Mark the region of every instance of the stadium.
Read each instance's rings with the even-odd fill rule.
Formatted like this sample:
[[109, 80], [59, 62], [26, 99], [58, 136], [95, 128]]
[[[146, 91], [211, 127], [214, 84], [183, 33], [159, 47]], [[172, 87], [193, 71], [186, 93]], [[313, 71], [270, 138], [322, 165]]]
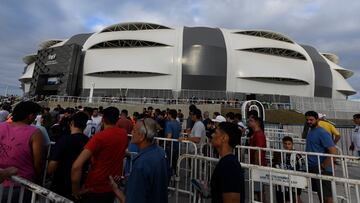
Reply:
[[244, 30], [202, 27], [172, 27], [150, 23], [137, 22], [111, 25], [96, 33], [78, 34], [64, 40], [56, 39], [49, 40], [40, 44], [40, 48], [36, 53], [25, 56], [23, 60], [26, 65], [24, 72], [20, 79], [25, 95], [46, 95], [89, 96], [91, 90], [94, 96], [156, 97], [169, 98], [185, 98], [191, 96], [202, 98], [223, 98], [228, 97], [242, 99], [251, 94], [255, 97], [263, 95], [295, 96], [312, 98], [317, 97], [345, 100], [349, 96], [357, 93], [346, 80], [353, 75], [353, 72], [339, 65], [339, 57], [330, 53], [321, 53], [311, 46], [299, 44], [287, 36], [273, 31], [257, 30]]

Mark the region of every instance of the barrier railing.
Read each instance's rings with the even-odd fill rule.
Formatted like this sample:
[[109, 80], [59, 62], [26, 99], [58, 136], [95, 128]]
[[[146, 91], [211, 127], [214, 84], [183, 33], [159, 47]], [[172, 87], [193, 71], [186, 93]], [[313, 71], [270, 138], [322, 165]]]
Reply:
[[65, 198], [49, 190], [18, 176], [12, 176], [10, 181], [11, 187], [4, 187], [1, 183], [0, 188], [0, 198], [1, 202], [5, 202], [9, 203], [14, 202], [30, 202], [32, 203], [39, 202], [40, 199], [44, 202], [68, 203], [73, 203], [72, 201]]
[[[350, 179], [312, 173], [305, 173], [297, 171], [287, 170], [242, 163], [241, 165], [244, 171], [245, 183], [244, 187], [246, 187], [245, 191], [249, 191], [245, 195], [245, 202], [259, 202], [263, 200], [271, 203], [286, 200], [291, 203], [298, 202], [300, 197], [307, 202], [325, 202], [323, 198], [332, 196], [334, 202], [348, 202], [346, 203], [360, 202], [360, 180]], [[176, 196], [175, 202], [178, 203], [180, 195], [184, 193], [189, 195], [188, 202], [195, 202], [203, 200], [205, 194], [209, 192], [208, 187], [209, 189], [210, 177], [219, 159], [208, 157], [187, 154], [181, 156], [178, 161], [178, 169], [185, 162], [190, 162], [196, 164], [188, 171], [191, 178], [201, 184], [200, 191], [183, 191], [179, 190], [181, 179], [179, 175], [175, 192]], [[255, 199], [256, 191], [260, 193], [259, 199]], [[316, 183], [319, 188], [314, 188], [312, 183]], [[192, 183], [187, 183], [190, 188]], [[317, 195], [313, 192], [313, 190], [317, 192]], [[298, 194], [303, 192], [301, 196]]]
[[[302, 170], [307, 172], [312, 171], [308, 164], [310, 158], [312, 163], [316, 162], [315, 164], [317, 168], [321, 171], [320, 164], [324, 159], [329, 157], [331, 160], [329, 169], [334, 172], [333, 177], [351, 178], [349, 171], [349, 169], [353, 169], [359, 166], [359, 162], [357, 157], [344, 155], [335, 154], [329, 154], [309, 152], [291, 150], [277, 149], [265, 148], [245, 146], [236, 146], [236, 153], [240, 162], [245, 163], [251, 163], [252, 159], [254, 159], [251, 154], [257, 153], [260, 159], [261, 154], [264, 153], [266, 158], [266, 165], [274, 166], [276, 162], [284, 163], [287, 156], [296, 156], [300, 157], [303, 161]], [[292, 158], [292, 164], [295, 165], [296, 159]]]
[[[351, 146], [351, 141], [354, 128], [353, 126], [347, 126], [349, 127], [341, 126], [336, 128], [339, 132], [341, 136], [341, 137], [338, 143], [337, 144], [338, 147], [340, 147], [344, 155], [355, 155], [356, 157], [356, 152], [349, 150], [350, 144]], [[296, 134], [301, 135], [304, 127], [303, 125], [283, 125], [282, 127], [288, 132], [290, 132]]]

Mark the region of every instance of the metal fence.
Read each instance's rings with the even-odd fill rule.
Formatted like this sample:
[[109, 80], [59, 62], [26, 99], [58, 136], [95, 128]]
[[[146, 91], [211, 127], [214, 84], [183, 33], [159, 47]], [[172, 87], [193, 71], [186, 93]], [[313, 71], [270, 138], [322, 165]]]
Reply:
[[306, 97], [294, 96], [290, 96], [290, 100], [291, 108], [300, 112], [304, 113], [309, 110], [314, 110], [318, 112], [325, 113], [328, 118], [344, 119], [348, 119], [352, 118], [352, 115], [360, 112], [360, 102], [355, 101], [343, 100], [332, 99], [328, 98], [314, 97]]
[[[54, 95], [46, 98], [47, 101], [54, 102], [69, 103], [69, 106], [73, 106], [75, 102], [79, 104], [86, 103], [90, 103], [94, 105], [108, 105], [116, 103], [127, 104], [161, 104], [165, 105], [186, 104], [186, 105], [193, 104], [221, 104], [223, 108], [240, 108], [244, 101], [235, 100], [217, 99], [211, 99], [189, 98], [185, 99], [177, 98], [179, 99], [170, 98], [148, 97], [142, 97], [144, 98], [136, 97], [91, 97], [93, 98], [86, 97], [64, 96], [58, 96]], [[265, 109], [291, 109], [290, 103], [275, 103], [263, 102]]]
[[[301, 172], [261, 166], [242, 163], [241, 164], [244, 171], [245, 181], [245, 202], [264, 202], [261, 200], [266, 200], [271, 203], [277, 202], [276, 195], [278, 191], [294, 191], [288, 193], [290, 196], [288, 202], [299, 202], [299, 197], [305, 202], [324, 202], [324, 199], [318, 194], [325, 194], [325, 188], [323, 184], [328, 183], [330, 186], [330, 192], [335, 202], [345, 202], [347, 203], [360, 202], [360, 180], [350, 179], [312, 173], [305, 173]], [[178, 165], [178, 174], [181, 174], [179, 169], [186, 161], [195, 164], [190, 168], [188, 170], [188, 175], [200, 185], [196, 191], [187, 191], [186, 195], [189, 195], [188, 202], [200, 202], [204, 201], [204, 198], [212, 198], [207, 195], [203, 195], [210, 193], [209, 188], [210, 178], [209, 174], [212, 174], [216, 165], [219, 160], [215, 158], [192, 155], [184, 155], [179, 158]], [[180, 175], [177, 182], [176, 193], [176, 202], [178, 202], [184, 192], [178, 189], [180, 185], [181, 175]], [[316, 189], [317, 193], [313, 193], [312, 181], [318, 181], [320, 188]], [[260, 199], [255, 200], [255, 192], [260, 191]], [[194, 188], [193, 181], [188, 183], [190, 188]], [[286, 192], [283, 192], [280, 198], [285, 199]], [[256, 184], [260, 185], [259, 190], [255, 190]], [[301, 197], [297, 192], [302, 192]]]
[[0, 198], [1, 202], [5, 202], [9, 203], [14, 202], [29, 202], [33, 203], [38, 202], [44, 202], [69, 203], [73, 202], [49, 190], [18, 176], [11, 176], [11, 180], [7, 181], [0, 185]]
[[[344, 155], [352, 155], [356, 156], [356, 154], [355, 152], [350, 150], [349, 148], [351, 144], [352, 136], [354, 128], [353, 126], [343, 127], [342, 126], [336, 128], [339, 132], [341, 136], [340, 140], [338, 141], [337, 145], [341, 150]], [[282, 125], [281, 128], [286, 132], [292, 133], [297, 135], [300, 136], [301, 136], [304, 126], [302, 125]]]

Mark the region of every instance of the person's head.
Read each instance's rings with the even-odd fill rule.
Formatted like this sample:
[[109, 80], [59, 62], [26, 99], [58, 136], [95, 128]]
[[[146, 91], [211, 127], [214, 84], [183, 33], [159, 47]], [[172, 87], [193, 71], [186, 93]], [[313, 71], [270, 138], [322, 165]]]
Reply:
[[154, 114], [155, 116], [159, 116], [161, 114], [161, 110], [157, 108], [157, 109], [154, 110]]
[[260, 118], [256, 116], [250, 116], [248, 120], [248, 125], [252, 130], [256, 131], [256, 129], [261, 128], [262, 122]]
[[259, 113], [255, 110], [252, 110], [248, 112], [247, 117], [247, 118], [254, 117], [259, 117]]
[[283, 148], [286, 150], [293, 150], [293, 141], [292, 137], [288, 136], [284, 136], [286, 137], [283, 137], [282, 142], [283, 144]]
[[354, 114], [353, 117], [353, 121], [356, 125], [360, 125], [360, 114]]
[[64, 116], [67, 117], [73, 115], [75, 113], [75, 109], [73, 108], [68, 107], [68, 109], [67, 107], [64, 111]]
[[228, 147], [232, 149], [237, 145], [240, 143], [241, 132], [237, 126], [236, 124], [228, 122], [221, 122], [223, 123], [219, 123], [215, 131], [215, 135], [211, 141], [213, 147], [217, 149], [224, 147]]
[[2, 107], [2, 109], [7, 111], [10, 112], [11, 112], [11, 106], [7, 104], [4, 104]]
[[95, 117], [99, 116], [98, 115], [98, 108], [93, 108], [93, 112], [92, 116]]
[[239, 122], [240, 121], [242, 120], [242, 115], [240, 113], [236, 113], [234, 117], [235, 120]]
[[209, 117], [209, 112], [207, 111], [206, 110], [203, 114], [203, 118], [206, 119], [210, 118]]
[[213, 118], [214, 120], [217, 116], [221, 115], [219, 112], [214, 112], [213, 114]]
[[138, 120], [135, 125], [132, 132], [132, 137], [131, 142], [141, 147], [142, 146], [146, 146], [152, 143], [153, 143], [154, 138], [157, 134], [157, 132], [156, 128], [157, 124], [156, 121], [150, 118], [143, 118], [145, 119]]
[[177, 115], [177, 113], [175, 109], [170, 109], [168, 113], [168, 115], [169, 115], [171, 119], [176, 119]]
[[189, 107], [189, 112], [194, 112], [196, 108], [197, 110], [197, 107], [193, 104], [192, 103]]
[[182, 112], [181, 109], [178, 109], [178, 113], [181, 113]]
[[318, 115], [318, 113], [314, 111], [307, 111], [305, 114], [306, 123], [309, 127], [313, 128], [317, 127], [319, 118]]
[[93, 113], [93, 109], [90, 107], [84, 107], [83, 110], [83, 112], [87, 114], [89, 118], [91, 117]]
[[44, 113], [49, 113], [50, 112], [50, 108], [48, 107], [44, 107], [43, 109]]
[[133, 115], [133, 119], [138, 119], [140, 115], [139, 112], [134, 112]]
[[235, 114], [232, 112], [230, 112], [226, 114], [226, 118], [227, 122], [232, 122], [235, 118]]
[[103, 116], [102, 118], [105, 125], [115, 125], [119, 118], [119, 115], [120, 113], [118, 108], [114, 107], [110, 106], [112, 107], [108, 107], [103, 110]]
[[124, 108], [121, 112], [121, 116], [126, 118], [128, 115], [128, 111], [125, 109]]
[[86, 113], [82, 112], [78, 112], [76, 113], [70, 117], [70, 129], [73, 133], [74, 130], [78, 130], [83, 131], [86, 127], [88, 119], [88, 115]]
[[27, 124], [31, 124], [35, 119], [38, 113], [40, 113], [42, 109], [40, 105], [34, 102], [28, 101], [23, 101], [25, 102], [21, 102], [17, 105], [15, 107], [12, 113], [12, 121], [15, 122], [22, 122]]
[[202, 116], [201, 110], [199, 109], [195, 109], [191, 116], [191, 120], [194, 121], [200, 120]]

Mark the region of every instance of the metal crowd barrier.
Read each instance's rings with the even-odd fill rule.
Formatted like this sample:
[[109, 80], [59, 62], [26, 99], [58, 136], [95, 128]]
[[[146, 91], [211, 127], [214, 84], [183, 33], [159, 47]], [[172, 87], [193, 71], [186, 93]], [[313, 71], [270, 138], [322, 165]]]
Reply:
[[347, 178], [351, 178], [351, 173], [348, 171], [355, 169], [360, 166], [358, 157], [343, 155], [335, 154], [337, 155], [320, 153], [309, 152], [290, 150], [276, 149], [245, 146], [236, 146], [235, 153], [237, 154], [239, 162], [250, 164], [252, 159], [251, 154], [257, 151], [260, 159], [261, 153], [265, 153], [266, 161], [266, 165], [270, 166], [274, 166], [274, 159], [281, 159], [277, 162], [283, 163], [286, 155], [294, 156], [299, 155], [303, 161], [302, 170], [308, 172], [310, 169], [308, 165], [308, 161], [309, 157], [315, 157], [320, 171], [320, 162], [321, 158], [325, 158], [330, 157], [331, 161], [331, 168], [333, 172], [334, 170], [333, 176], [336, 177]]
[[[318, 202], [324, 203], [324, 200], [319, 193], [324, 195], [325, 189], [322, 184], [328, 184], [330, 188], [329, 192], [333, 198], [334, 202], [344, 202], [349, 203], [360, 202], [360, 180], [351, 179], [318, 174], [301, 172], [261, 166], [243, 163], [240, 163], [244, 172], [245, 186], [245, 202], [264, 202], [261, 200], [272, 203], [278, 202], [277, 198], [285, 200], [287, 194], [289, 203], [299, 202], [299, 198], [305, 202], [313, 203]], [[201, 202], [206, 198], [212, 198], [203, 195], [210, 192], [210, 177], [219, 159], [208, 157], [187, 154], [181, 156], [178, 161], [178, 174], [180, 174], [176, 183], [175, 198], [176, 203], [182, 198], [181, 202], [184, 202], [184, 193], [188, 198], [188, 202]], [[189, 185], [190, 191], [180, 190], [180, 185], [184, 184], [181, 180], [180, 168], [186, 162], [190, 162], [196, 164], [188, 170], [190, 178], [196, 181], [202, 185], [201, 191], [195, 190], [190, 182], [184, 182]], [[318, 192], [313, 192], [312, 181], [320, 181]], [[255, 194], [260, 191], [260, 199], [255, 200]], [[300, 196], [299, 192], [303, 193]]]
[[12, 176], [10, 182], [11, 182], [9, 187], [4, 186], [4, 183], [0, 185], [0, 198], [1, 202], [5, 202], [9, 203], [14, 202], [29, 202], [33, 203], [38, 202], [44, 202], [49, 203], [47, 202], [66, 203], [73, 203], [73, 202], [49, 190], [27, 180], [18, 176]]

